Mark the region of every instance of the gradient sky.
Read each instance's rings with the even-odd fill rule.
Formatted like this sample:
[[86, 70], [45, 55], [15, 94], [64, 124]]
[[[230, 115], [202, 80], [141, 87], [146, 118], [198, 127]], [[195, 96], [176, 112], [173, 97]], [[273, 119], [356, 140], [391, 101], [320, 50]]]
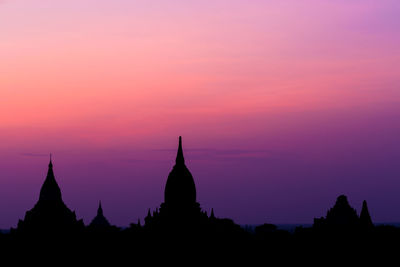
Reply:
[[311, 223], [314, 217], [324, 216], [339, 194], [346, 194], [351, 204], [360, 212], [362, 200], [367, 199], [373, 220], [377, 222], [400, 222], [400, 1], [396, 0], [278, 0], [135, 1], [131, 0], [0, 0], [0, 228], [13, 227], [36, 202], [47, 171], [48, 153], [52, 152], [56, 178], [62, 189], [64, 202], [88, 223], [94, 218], [99, 199], [111, 223], [123, 226], [144, 218], [148, 208], [156, 209], [163, 200], [164, 185], [175, 160], [178, 136], [182, 134], [186, 162], [195, 179], [199, 203], [208, 212], [213, 207], [217, 216], [229, 217], [242, 224], [275, 223]]

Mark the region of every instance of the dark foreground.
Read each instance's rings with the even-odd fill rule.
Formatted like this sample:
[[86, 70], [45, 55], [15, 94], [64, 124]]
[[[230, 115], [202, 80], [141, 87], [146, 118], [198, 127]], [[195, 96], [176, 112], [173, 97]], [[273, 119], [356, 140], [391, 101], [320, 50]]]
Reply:
[[85, 228], [82, 232], [68, 233], [36, 234], [22, 234], [15, 232], [0, 235], [0, 244], [1, 258], [5, 261], [11, 260], [15, 264], [27, 262], [34, 263], [42, 263], [56, 259], [63, 262], [78, 263], [86, 262], [99, 263], [110, 261], [115, 265], [136, 265], [133, 263], [146, 261], [151, 264], [161, 261], [166, 263], [177, 262], [187, 263], [191, 265], [191, 261], [198, 263], [211, 263], [213, 259], [228, 263], [240, 262], [245, 261], [251, 265], [258, 263], [264, 265], [274, 262], [287, 263], [301, 262], [326, 265], [330, 263], [367, 263], [375, 260], [383, 263], [387, 261], [398, 260], [400, 244], [400, 228], [389, 226], [379, 226], [368, 230], [352, 229], [319, 230], [312, 228], [297, 228], [294, 233], [276, 229], [273, 225], [266, 224], [257, 228], [255, 233], [250, 233], [231, 223], [230, 227], [221, 228], [217, 225], [206, 229], [174, 229], [152, 230], [136, 225], [124, 230], [116, 228], [100, 229]]

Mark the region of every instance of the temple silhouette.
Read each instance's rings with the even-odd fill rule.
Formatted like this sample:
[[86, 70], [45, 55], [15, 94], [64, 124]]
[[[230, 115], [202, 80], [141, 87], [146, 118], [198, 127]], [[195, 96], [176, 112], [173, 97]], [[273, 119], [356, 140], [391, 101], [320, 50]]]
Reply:
[[164, 202], [160, 204], [160, 209], [156, 209], [151, 215], [150, 209], [145, 219], [145, 227], [177, 227], [179, 228], [192, 226], [207, 223], [208, 219], [207, 214], [201, 210], [200, 205], [196, 200], [196, 188], [193, 176], [185, 164], [182, 145], [182, 138], [179, 136], [179, 144], [175, 164], [168, 176], [165, 187], [164, 196]]
[[62, 199], [61, 191], [55, 178], [52, 161], [50, 156], [50, 161], [48, 166], [48, 170], [46, 178], [41, 188], [38, 202], [35, 205], [32, 209], [26, 212], [24, 220], [19, 220], [17, 228], [17, 231], [31, 234], [38, 233], [44, 234], [45, 233], [66, 233], [75, 232], [83, 229], [84, 225], [82, 220], [77, 220], [75, 212], [70, 210], [65, 204]]
[[7, 234], [0, 233], [0, 249], [8, 249], [14, 252], [36, 250], [39, 256], [44, 251], [49, 251], [65, 253], [63, 258], [82, 253], [92, 259], [101, 259], [100, 255], [116, 256], [131, 260], [141, 255], [143, 251], [158, 255], [165, 252], [168, 256], [181, 255], [183, 250], [196, 259], [211, 252], [217, 255], [234, 259], [242, 255], [251, 258], [256, 257], [265, 263], [270, 263], [272, 258], [287, 259], [287, 255], [297, 255], [298, 259], [306, 255], [310, 258], [321, 257], [331, 259], [332, 255], [336, 257], [349, 257], [348, 251], [369, 252], [376, 254], [380, 251], [386, 252], [390, 245], [400, 240], [400, 228], [386, 225], [374, 225], [365, 199], [359, 214], [350, 204], [345, 194], [338, 196], [335, 203], [327, 212], [325, 217], [315, 218], [312, 227], [298, 226], [292, 233], [268, 222], [252, 227], [239, 226], [230, 218], [217, 218], [212, 207], [209, 217], [202, 209], [196, 195], [196, 185], [192, 174], [186, 165], [183, 152], [182, 136], [179, 140], [175, 163], [166, 180], [164, 192], [164, 201], [153, 212], [149, 209], [143, 225], [138, 221], [124, 228], [120, 228], [111, 224], [104, 214], [100, 200], [96, 215], [86, 227], [82, 220], [78, 220], [75, 213], [68, 208], [63, 201], [61, 191], [55, 178], [51, 156], [46, 177], [40, 190], [39, 199], [32, 209], [27, 211], [23, 220], [19, 220], [17, 228], [13, 229]]
[[[209, 217], [205, 211], [202, 211], [201, 207], [196, 198], [196, 188], [193, 176], [186, 165], [183, 153], [182, 141], [182, 137], [179, 137], [178, 149], [175, 164], [168, 176], [165, 187], [164, 194], [164, 202], [159, 205], [161, 206], [151, 213], [149, 208], [143, 229], [147, 235], [157, 242], [164, 240], [165, 238], [179, 240], [185, 244], [193, 243], [195, 241], [198, 243], [206, 243], [212, 240], [223, 240], [224, 242], [239, 237], [241, 238], [246, 235], [245, 231], [238, 225], [233, 222], [233, 220], [226, 218], [216, 218], [213, 208]], [[132, 224], [130, 228], [139, 229], [137, 225]]]
[[103, 210], [101, 205], [101, 201], [100, 200], [97, 212], [97, 214], [93, 219], [89, 225], [89, 227], [95, 228], [99, 228], [101, 229], [110, 227], [111, 225], [105, 216], [104, 217]]
[[362, 206], [362, 208], [359, 219], [360, 226], [365, 229], [369, 229], [373, 227], [374, 227], [374, 225], [373, 223], [368, 209], [366, 200], [364, 200]]
[[364, 229], [368, 229], [374, 227], [368, 210], [367, 204], [365, 200], [363, 201], [362, 210], [359, 217], [357, 214], [357, 211], [351, 207], [345, 195], [340, 195], [337, 199], [335, 204], [332, 208], [328, 210], [326, 217], [315, 218], [313, 227], [317, 229], [330, 230], [345, 230], [345, 231], [363, 228]]

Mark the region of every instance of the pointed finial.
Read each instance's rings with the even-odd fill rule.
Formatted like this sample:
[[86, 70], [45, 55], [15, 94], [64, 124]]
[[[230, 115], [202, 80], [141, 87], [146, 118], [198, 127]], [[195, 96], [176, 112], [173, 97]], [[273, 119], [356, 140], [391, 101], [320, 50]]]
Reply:
[[182, 138], [183, 137], [179, 136], [179, 143], [177, 155], [176, 160], [176, 164], [184, 164], [184, 159], [182, 145]]
[[214, 219], [215, 217], [213, 208], [212, 207], [210, 218]]
[[53, 166], [52, 161], [52, 155], [50, 152], [50, 156], [49, 167], [52, 167]]
[[98, 214], [98, 215], [102, 215], [103, 213], [102, 204], [101, 206], [101, 201], [99, 201]]
[[150, 209], [149, 207], [147, 217], [151, 217], [151, 214]]

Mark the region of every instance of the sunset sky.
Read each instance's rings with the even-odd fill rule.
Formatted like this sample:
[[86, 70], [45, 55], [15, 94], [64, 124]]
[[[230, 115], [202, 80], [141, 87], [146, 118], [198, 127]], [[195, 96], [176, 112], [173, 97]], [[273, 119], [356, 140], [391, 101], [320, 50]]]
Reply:
[[352, 206], [360, 212], [363, 199], [367, 201], [374, 222], [400, 222], [400, 0], [207, 0], [198, 1], [158, 0], [0, 0], [0, 228], [13, 227], [38, 200], [40, 187], [45, 178], [50, 153], [53, 154], [54, 171], [66, 205], [88, 224], [95, 215], [99, 199], [109, 221], [122, 227], [143, 218], [149, 208], [154, 209], [162, 202], [166, 179], [174, 163], [179, 134], [182, 138], [186, 163], [195, 178], [198, 199], [203, 209], [209, 212], [213, 207], [217, 217], [228, 217], [241, 224], [276, 223], [312, 223], [314, 217], [324, 216], [339, 194], [346, 194]]

